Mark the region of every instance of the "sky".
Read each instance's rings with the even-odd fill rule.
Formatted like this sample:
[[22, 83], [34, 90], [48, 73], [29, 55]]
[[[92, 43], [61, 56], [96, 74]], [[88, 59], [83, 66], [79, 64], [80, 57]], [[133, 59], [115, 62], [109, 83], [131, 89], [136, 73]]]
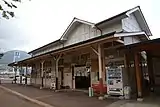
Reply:
[[0, 50], [2, 51], [15, 50], [21, 50], [29, 52], [30, 51], [46, 44], [55, 40], [59, 39], [67, 27], [74, 17], [75, 17], [95, 23], [99, 22], [122, 12], [136, 6], [140, 6], [147, 22], [153, 34], [152, 39], [157, 38], [159, 38], [159, 31], [158, 33], [160, 22], [160, 11], [159, 13], [160, 8], [158, 4], [160, 4], [160, 0], [33, 0], [29, 1], [25, 0], [20, 0], [24, 2], [17, 4], [19, 8], [15, 9], [14, 9], [16, 17], [8, 20], [1, 18], [0, 21]]

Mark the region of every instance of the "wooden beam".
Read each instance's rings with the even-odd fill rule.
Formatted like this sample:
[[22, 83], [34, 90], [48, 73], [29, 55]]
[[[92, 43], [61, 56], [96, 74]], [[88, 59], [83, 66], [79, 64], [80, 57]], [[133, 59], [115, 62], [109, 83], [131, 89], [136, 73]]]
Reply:
[[140, 61], [140, 54], [137, 52], [135, 52], [134, 55], [135, 59], [135, 63], [136, 75], [137, 89], [138, 98], [141, 98], [142, 96], [142, 82], [141, 78], [142, 80], [141, 75]]
[[116, 42], [118, 42], [122, 44], [124, 44], [124, 41], [119, 39], [120, 40], [116, 40]]
[[116, 46], [111, 46], [103, 49], [107, 50], [119, 48], [120, 47], [125, 45], [114, 45]]
[[154, 50], [159, 51], [158, 49], [160, 49], [159, 46], [160, 48], [160, 44], [146, 44], [138, 46], [132, 48], [132, 51], [134, 49], [135, 50], [148, 51], [156, 51]]
[[94, 52], [95, 53], [97, 54], [98, 57], [99, 54], [96, 49], [95, 50], [92, 46], [90, 47]]
[[71, 47], [61, 50], [54, 52], [47, 53], [43, 55], [41, 55], [38, 57], [33, 58], [28, 60], [21, 61], [20, 63], [27, 63], [28, 64], [36, 60], [43, 60], [50, 56], [51, 55], [55, 55], [61, 53], [65, 53], [70, 51], [82, 49], [88, 47], [89, 47], [95, 44], [99, 44], [100, 42], [100, 44], [113, 41], [119, 40], [119, 38], [118, 37], [114, 37], [113, 35], [111, 36], [109, 36], [101, 39], [95, 40], [91, 42], [86, 43]]

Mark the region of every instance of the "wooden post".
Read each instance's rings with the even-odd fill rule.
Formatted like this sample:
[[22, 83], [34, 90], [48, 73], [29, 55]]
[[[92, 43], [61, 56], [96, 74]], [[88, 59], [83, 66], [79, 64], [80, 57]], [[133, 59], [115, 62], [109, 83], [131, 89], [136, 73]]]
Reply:
[[129, 85], [130, 85], [130, 81], [129, 77], [130, 75], [129, 62], [129, 55], [130, 54], [126, 53], [124, 55], [124, 61], [125, 71], [127, 75], [125, 76], [127, 76], [126, 80], [126, 84]]
[[44, 70], [43, 72], [44, 61], [42, 61], [41, 64], [41, 77], [42, 81], [41, 85], [42, 89], [44, 87], [43, 78]]
[[55, 67], [56, 65], [56, 89], [58, 90], [59, 89], [58, 78], [59, 74], [58, 73], [58, 64], [60, 59], [62, 55], [63, 54], [59, 54], [57, 59], [56, 60]]
[[71, 64], [71, 68], [72, 78], [72, 90], [74, 90], [74, 83], [75, 85], [74, 80], [75, 80], [74, 73], [74, 65]]
[[103, 70], [102, 67], [102, 53], [101, 46], [102, 45], [98, 44], [98, 57], [99, 71], [99, 81], [100, 91], [100, 95], [104, 94], [103, 93], [103, 84], [102, 71]]
[[20, 84], [22, 84], [22, 64], [20, 67]]
[[151, 56], [151, 55], [148, 51], [147, 54], [147, 60], [148, 72], [150, 84], [150, 88], [152, 92], [154, 89], [154, 83], [155, 85], [154, 77], [153, 66], [153, 62]]
[[35, 77], [35, 86], [37, 83], [37, 63], [35, 63], [35, 74], [36, 72]]
[[55, 64], [56, 74], [56, 88], [58, 91], [58, 64], [59, 60], [57, 59]]
[[102, 54], [102, 58], [101, 56], [102, 60], [102, 72], [103, 84], [106, 80], [106, 72], [105, 59], [104, 47], [103, 44], [101, 50]]
[[55, 78], [56, 80], [56, 65], [55, 67], [56, 63], [55, 65], [55, 59], [52, 59], [51, 62], [52, 62], [51, 73], [52, 74], [51, 77], [51, 82], [54, 83], [56, 82]]
[[140, 55], [136, 52], [135, 54], [134, 52], [135, 61], [136, 75], [137, 89], [138, 94], [137, 92], [138, 95], [138, 98], [141, 98], [142, 96], [142, 86], [141, 73], [141, 69], [139, 63], [140, 65]]
[[17, 77], [16, 79], [17, 73], [17, 64], [14, 69], [15, 73], [15, 85], [17, 82], [16, 83], [17, 79]]
[[25, 85], [27, 85], [27, 79], [28, 69], [28, 65], [26, 65], [26, 69], [25, 80]]

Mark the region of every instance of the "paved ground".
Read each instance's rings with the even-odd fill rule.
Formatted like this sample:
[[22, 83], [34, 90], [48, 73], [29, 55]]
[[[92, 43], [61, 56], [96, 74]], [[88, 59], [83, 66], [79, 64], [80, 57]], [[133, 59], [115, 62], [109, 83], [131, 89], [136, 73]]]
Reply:
[[20, 98], [5, 91], [1, 89], [0, 90], [0, 107], [41, 107], [37, 105], [32, 103], [25, 100], [23, 100]]
[[46, 103], [52, 105], [56, 107], [98, 107], [105, 107], [116, 101], [118, 100], [109, 99], [101, 101], [97, 99], [97, 97], [90, 98], [85, 94], [81, 92], [53, 92], [49, 90], [40, 90], [40, 89], [29, 86], [22, 86], [14, 84], [4, 84], [2, 85], [12, 90], [16, 91], [25, 95], [34, 99], [36, 99]]
[[[3, 86], [15, 91], [16, 91], [27, 96], [31, 98], [36, 99], [45, 103], [52, 105], [56, 107], [160, 107], [160, 97], [155, 96], [151, 96], [147, 98], [144, 98], [144, 101], [140, 102], [139, 102], [135, 100], [114, 100], [109, 99], [101, 101], [96, 98], [97, 97], [90, 98], [85, 94], [81, 92], [53, 92], [49, 90], [40, 90], [40, 89], [29, 86], [22, 86], [14, 84], [2, 84]], [[7, 99], [7, 101], [11, 102], [12, 107], [15, 107], [12, 104], [12, 99], [14, 99], [13, 102], [13, 104], [18, 104], [20, 105], [15, 105], [17, 107], [21, 107], [21, 105], [24, 105], [26, 104], [26, 106], [27, 107], [38, 107], [35, 105], [27, 106], [27, 104], [31, 104], [26, 102], [17, 98], [18, 97], [12, 96], [6, 93], [6, 97], [3, 98], [2, 99], [0, 95], [0, 104], [5, 104], [7, 104], [3, 102]], [[21, 103], [16, 103], [16, 101], [19, 102]], [[7, 107], [10, 107], [8, 106], [6, 105], [6, 106]], [[1, 107], [6, 107], [4, 106]], [[1, 95], [1, 91], [0, 93]], [[12, 97], [16, 97], [14, 98]]]
[[143, 101], [144, 102], [132, 101], [128, 101], [120, 100], [116, 102], [111, 104], [112, 105], [106, 106], [109, 107], [160, 107], [160, 104], [156, 103], [158, 102], [153, 103], [152, 101], [152, 103]]

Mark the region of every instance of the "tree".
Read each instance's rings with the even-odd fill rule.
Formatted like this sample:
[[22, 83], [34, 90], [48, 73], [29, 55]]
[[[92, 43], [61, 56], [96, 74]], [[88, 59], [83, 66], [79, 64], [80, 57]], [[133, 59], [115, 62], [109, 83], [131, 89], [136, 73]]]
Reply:
[[[4, 9], [2, 4], [0, 4], [0, 11], [2, 11], [2, 17], [6, 18], [7, 19], [11, 18], [8, 16], [14, 17], [15, 16], [14, 12], [6, 9]], [[17, 6], [13, 3], [17, 2], [21, 2], [21, 0], [11, 0], [11, 2], [4, 0], [0, 0], [3, 1], [6, 6], [12, 9], [13, 8], [17, 8]]]

